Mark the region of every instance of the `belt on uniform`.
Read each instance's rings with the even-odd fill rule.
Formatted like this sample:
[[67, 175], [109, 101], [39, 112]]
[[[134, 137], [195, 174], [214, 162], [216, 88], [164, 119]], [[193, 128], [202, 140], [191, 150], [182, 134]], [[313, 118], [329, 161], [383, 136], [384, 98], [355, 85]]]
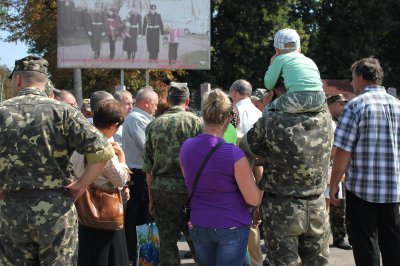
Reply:
[[53, 189], [24, 189], [16, 191], [2, 191], [3, 193], [4, 198], [27, 198], [46, 197], [53, 197], [60, 196], [71, 197], [71, 195], [67, 189], [63, 188], [57, 188]]
[[315, 200], [319, 198], [321, 196], [319, 195], [302, 196], [284, 195], [278, 195], [271, 193], [267, 192], [263, 195], [265, 195], [265, 197], [274, 198], [279, 198], [292, 199], [309, 200]]
[[103, 23], [101, 22], [93, 22], [92, 25], [103, 25]]
[[129, 27], [134, 28], [138, 28], [140, 26], [136, 25], [132, 25]]
[[159, 28], [159, 25], [155, 25], [157, 26], [148, 26], [146, 27], [152, 29], [155, 28]]

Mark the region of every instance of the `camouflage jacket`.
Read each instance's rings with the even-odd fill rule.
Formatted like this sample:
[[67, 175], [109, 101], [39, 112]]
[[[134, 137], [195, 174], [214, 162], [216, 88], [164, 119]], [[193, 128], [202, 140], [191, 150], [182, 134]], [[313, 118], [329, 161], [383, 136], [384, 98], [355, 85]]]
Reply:
[[25, 88], [15, 97], [0, 104], [0, 190], [41, 189], [47, 189], [63, 187], [76, 178], [69, 160], [73, 150], [86, 155], [89, 163], [93, 163], [107, 160], [113, 157], [114, 153], [112, 148], [105, 137], [93, 126], [85, 118], [79, 111], [66, 104], [48, 98], [46, 94], [34, 88]]
[[146, 141], [143, 156], [143, 172], [152, 172], [154, 179], [152, 188], [173, 192], [185, 193], [186, 189], [180, 167], [179, 156], [180, 149], [184, 141], [203, 132], [203, 124], [200, 118], [190, 112], [184, 111], [184, 109], [178, 106], [174, 106], [165, 112], [165, 113], [154, 120], [146, 127]]
[[252, 152], [265, 160], [264, 171], [263, 177], [259, 184], [260, 188], [267, 192], [282, 196], [300, 196], [320, 195], [326, 188], [326, 180], [333, 138], [331, 117], [327, 108], [319, 113], [306, 113], [294, 114], [270, 111], [257, 121], [251, 130], [247, 134], [247, 141]]

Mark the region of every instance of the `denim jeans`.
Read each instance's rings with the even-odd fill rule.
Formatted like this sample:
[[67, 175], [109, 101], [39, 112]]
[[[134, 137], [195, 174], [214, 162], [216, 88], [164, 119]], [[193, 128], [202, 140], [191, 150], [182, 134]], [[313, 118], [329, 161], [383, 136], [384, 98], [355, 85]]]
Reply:
[[249, 234], [249, 226], [242, 227], [224, 228], [218, 229], [193, 226], [188, 230], [191, 236], [194, 244], [196, 254], [198, 258], [200, 266], [207, 266], [218, 265], [223, 266], [227, 265], [232, 266], [242, 266], [244, 262], [246, 253]]

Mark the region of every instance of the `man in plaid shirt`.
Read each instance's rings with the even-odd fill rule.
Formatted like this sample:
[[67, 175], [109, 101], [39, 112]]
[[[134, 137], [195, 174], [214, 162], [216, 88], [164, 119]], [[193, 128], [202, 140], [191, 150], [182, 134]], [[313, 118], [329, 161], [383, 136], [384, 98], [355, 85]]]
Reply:
[[334, 144], [337, 148], [332, 171], [330, 197], [334, 205], [340, 202], [335, 195], [338, 190], [338, 182], [346, 171], [346, 201], [347, 207], [346, 214], [350, 224], [349, 232], [351, 236], [354, 256], [357, 265], [379, 265], [380, 261], [379, 251], [381, 251], [383, 265], [400, 265], [400, 216], [399, 212], [400, 192], [400, 101], [386, 92], [384, 87], [380, 86], [383, 79], [383, 71], [378, 60], [373, 58], [366, 58], [354, 63], [351, 68], [352, 72], [352, 85], [355, 91], [359, 96], [350, 101], [345, 107], [336, 130]]

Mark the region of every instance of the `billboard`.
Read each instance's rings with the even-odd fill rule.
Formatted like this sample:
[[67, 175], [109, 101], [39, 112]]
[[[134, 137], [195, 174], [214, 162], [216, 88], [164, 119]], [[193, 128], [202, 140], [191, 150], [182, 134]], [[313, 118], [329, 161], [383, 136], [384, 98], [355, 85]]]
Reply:
[[58, 15], [57, 26], [57, 67], [62, 68], [107, 68], [130, 69], [210, 69], [210, 0], [74, 0], [57, 0]]

